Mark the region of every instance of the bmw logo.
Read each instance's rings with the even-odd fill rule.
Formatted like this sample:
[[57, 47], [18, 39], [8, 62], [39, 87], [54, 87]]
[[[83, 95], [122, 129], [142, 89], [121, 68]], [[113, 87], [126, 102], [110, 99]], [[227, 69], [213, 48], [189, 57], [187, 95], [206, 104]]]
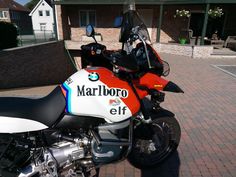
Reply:
[[91, 81], [98, 81], [99, 79], [99, 74], [95, 72], [93, 72], [88, 75], [88, 79]]

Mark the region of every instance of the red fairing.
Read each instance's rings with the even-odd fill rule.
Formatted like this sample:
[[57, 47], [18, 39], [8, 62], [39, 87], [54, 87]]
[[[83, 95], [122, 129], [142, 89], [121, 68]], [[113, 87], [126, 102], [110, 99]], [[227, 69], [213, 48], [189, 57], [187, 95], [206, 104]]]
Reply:
[[[154, 48], [150, 45], [148, 44], [146, 44], [148, 49], [149, 49], [153, 52], [157, 59], [162, 65], [163, 63], [163, 62], [161, 58]], [[144, 43], [138, 43], [137, 46], [137, 48], [144, 45], [142, 44]]]
[[[135, 83], [136, 87], [141, 86], [145, 87], [149, 89], [155, 89], [159, 91], [162, 91], [168, 83], [169, 81], [164, 79], [160, 77], [155, 74], [150, 73], [146, 73], [145, 75], [140, 78], [138, 82]], [[148, 94], [147, 92], [143, 90], [137, 89], [138, 95], [139, 93], [140, 98], [144, 98]]]
[[92, 72], [96, 72], [99, 74], [100, 78], [99, 80], [109, 87], [110, 88], [119, 88], [128, 90], [129, 95], [128, 96], [127, 98], [120, 98], [128, 107], [133, 115], [137, 113], [139, 111], [140, 107], [140, 103], [138, 99], [135, 95], [132, 89], [128, 83], [124, 81], [121, 80], [117, 77], [109, 70], [105, 68], [101, 67], [94, 67], [91, 69], [86, 69], [86, 71], [92, 73]]

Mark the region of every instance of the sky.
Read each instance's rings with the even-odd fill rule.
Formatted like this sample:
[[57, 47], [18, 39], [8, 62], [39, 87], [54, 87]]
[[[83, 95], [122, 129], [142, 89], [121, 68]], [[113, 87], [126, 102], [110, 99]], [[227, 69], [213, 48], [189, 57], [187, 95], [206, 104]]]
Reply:
[[15, 1], [22, 5], [24, 5], [31, 0], [13, 0]]

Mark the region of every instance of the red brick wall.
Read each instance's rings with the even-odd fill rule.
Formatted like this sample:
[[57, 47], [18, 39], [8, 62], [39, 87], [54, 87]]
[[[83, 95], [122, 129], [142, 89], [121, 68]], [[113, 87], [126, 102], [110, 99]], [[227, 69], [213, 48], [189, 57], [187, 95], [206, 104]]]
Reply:
[[58, 33], [59, 40], [68, 39], [70, 38], [70, 28], [68, 18], [67, 12], [65, 7], [64, 9], [61, 5], [56, 5], [55, 10], [56, 8], [56, 14]]
[[[79, 26], [79, 10], [95, 10], [96, 12], [97, 21], [96, 32], [101, 33], [103, 37], [103, 41], [118, 41], [119, 37], [119, 33], [120, 29], [113, 28], [113, 23], [116, 16], [119, 16], [122, 11], [122, 6], [116, 5], [109, 6], [107, 5], [88, 6], [84, 5], [69, 5], [65, 6], [62, 6], [63, 14], [59, 8], [57, 13], [61, 14], [59, 21], [59, 26], [62, 26], [60, 34], [64, 39], [77, 41], [81, 41], [81, 36], [85, 34], [85, 29]], [[169, 6], [164, 6], [163, 21], [161, 33], [161, 42], [168, 42], [178, 40], [179, 33], [182, 28], [187, 28], [189, 23], [189, 19], [182, 19], [178, 18], [176, 20], [173, 16], [175, 13], [176, 9], [196, 10], [200, 10], [205, 8], [202, 6], [195, 5], [187, 6]], [[151, 5], [140, 6], [139, 4], [136, 9], [153, 9], [152, 30], [152, 42], [156, 41], [157, 34], [157, 30], [159, 19], [159, 6], [157, 5], [149, 6]], [[60, 24], [63, 18], [64, 18], [62, 25]]]
[[[113, 28], [113, 24], [115, 17], [120, 15], [122, 11], [122, 6], [116, 5], [90, 5], [92, 6], [84, 5], [63, 5], [61, 11], [59, 8], [58, 13], [61, 13], [59, 21], [59, 26], [61, 26], [61, 33], [62, 39], [77, 41], [81, 41], [81, 36], [85, 34], [85, 29], [79, 26], [79, 10], [95, 10], [96, 12], [97, 21], [96, 32], [101, 33], [103, 38], [103, 41], [107, 42], [112, 41], [118, 41], [119, 37], [119, 33], [120, 29]], [[182, 29], [187, 29], [190, 22], [190, 18], [175, 18], [173, 17], [175, 13], [176, 9], [182, 9], [189, 10], [193, 12], [200, 11], [204, 11], [205, 7], [204, 5], [164, 5], [163, 20], [161, 31], [161, 37], [160, 42], [166, 43], [176, 41], [178, 41], [179, 36]], [[152, 30], [152, 42], [156, 41], [158, 23], [159, 21], [159, 5], [147, 5], [143, 6], [139, 5], [137, 9], [153, 9]]]
[[55, 5], [56, 16], [57, 26], [57, 31], [59, 40], [60, 40], [64, 39], [63, 32], [63, 27], [62, 29], [63, 26], [62, 21], [61, 6], [62, 5]]
[[[122, 9], [121, 5], [116, 7], [114, 6], [94, 6], [76, 5], [70, 6], [63, 6], [61, 10], [62, 11], [63, 9], [63, 12], [61, 12], [61, 19], [67, 19], [67, 21], [63, 21], [61, 20], [62, 24], [58, 26], [63, 26], [63, 29], [64, 33], [60, 31], [60, 36], [62, 36], [64, 40], [65, 39], [70, 39], [76, 41], [81, 41], [81, 36], [86, 34], [85, 33], [85, 28], [81, 28], [79, 25], [79, 11], [88, 9], [89, 10], [95, 10], [96, 12], [96, 22], [97, 20], [96, 31], [97, 33], [101, 33], [104, 41], [118, 41], [119, 37], [119, 29], [113, 28], [113, 23], [116, 16], [119, 16]], [[60, 20], [59, 23], [60, 24]]]
[[[87, 5], [68, 5], [66, 6], [61, 6], [65, 13], [61, 13], [61, 9], [58, 9], [58, 14], [60, 13], [61, 14], [59, 18], [63, 18], [66, 14], [68, 21], [68, 25], [66, 21], [64, 21], [62, 25], [59, 23], [63, 20], [59, 19], [58, 25], [63, 27], [63, 31], [62, 29], [60, 30], [65, 32], [64, 33], [59, 31], [59, 32], [63, 38], [67, 40], [70, 39], [74, 41], [81, 41], [81, 36], [86, 34], [85, 33], [85, 28], [81, 28], [79, 25], [79, 11], [82, 10], [95, 10], [96, 12], [96, 18], [97, 24], [95, 29], [97, 33], [101, 33], [103, 38], [103, 41], [107, 42], [112, 41], [116, 41], [116, 43], [119, 39], [120, 28], [113, 28], [113, 25], [115, 17], [120, 16], [121, 13], [124, 7], [117, 5], [110, 6], [108, 5], [86, 6]], [[156, 27], [158, 22], [159, 10], [159, 6], [138, 6], [137, 9], [153, 9], [153, 28], [152, 32], [153, 40], [154, 42], [156, 39]], [[62, 35], [65, 33], [67, 34], [67, 38], [66, 38]], [[67, 24], [68, 26], [70, 28], [67, 28]]]
[[64, 44], [61, 40], [60, 42], [52, 42], [44, 44], [36, 45], [28, 47], [22, 47], [0, 51], [0, 89], [7, 88], [26, 87], [46, 85], [53, 84], [61, 83], [65, 80], [75, 71], [71, 64], [69, 59], [64, 49]]

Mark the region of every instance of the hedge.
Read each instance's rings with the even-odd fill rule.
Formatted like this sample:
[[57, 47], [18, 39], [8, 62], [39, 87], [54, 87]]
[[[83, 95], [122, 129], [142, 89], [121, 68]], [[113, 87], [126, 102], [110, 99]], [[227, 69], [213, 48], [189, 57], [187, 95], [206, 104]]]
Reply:
[[0, 21], [0, 50], [3, 49], [11, 48], [16, 47], [17, 47], [18, 42], [17, 38], [18, 32], [17, 28], [14, 24], [6, 22]]

